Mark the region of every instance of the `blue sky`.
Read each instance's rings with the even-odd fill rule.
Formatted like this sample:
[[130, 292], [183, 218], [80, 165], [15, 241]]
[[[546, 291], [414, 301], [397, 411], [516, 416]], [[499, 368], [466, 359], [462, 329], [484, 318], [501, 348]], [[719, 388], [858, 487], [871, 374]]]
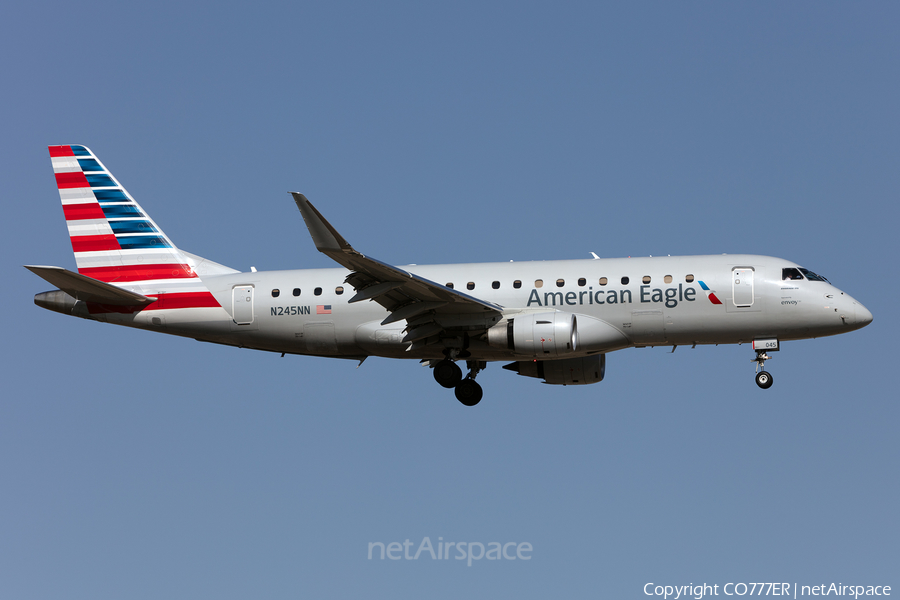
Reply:
[[[899, 10], [895, 3], [406, 3], [191, 3], [33, 2], [2, 8], [4, 231], [1, 256], [7, 281], [0, 418], [0, 598], [44, 598], [567, 597], [642, 597], [645, 585], [769, 581], [899, 586], [897, 349], [896, 276], [900, 135]], [[780, 256], [822, 273], [873, 311], [875, 323], [848, 336], [787, 343], [768, 365], [777, 382], [768, 392], [756, 389], [748, 346], [626, 350], [608, 356], [607, 379], [590, 387], [550, 387], [491, 366], [480, 377], [486, 400], [466, 410], [417, 363], [372, 359], [364, 363], [254, 353], [62, 317], [33, 306], [33, 295], [49, 288], [23, 264], [74, 265], [46, 147], [69, 142], [88, 145], [180, 247], [241, 270], [333, 266], [315, 250], [288, 191], [303, 191], [357, 249], [394, 264], [685, 254], [758, 253]], [[534, 547], [530, 561], [367, 561], [367, 545], [425, 538], [473, 542], [528, 542]]]

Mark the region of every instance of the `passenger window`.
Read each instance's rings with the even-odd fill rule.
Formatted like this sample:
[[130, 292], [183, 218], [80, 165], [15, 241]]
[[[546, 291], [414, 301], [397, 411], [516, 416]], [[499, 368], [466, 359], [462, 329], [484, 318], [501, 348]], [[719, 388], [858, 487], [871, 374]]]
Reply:
[[688, 274], [687, 276], [686, 274], [685, 281], [688, 283], [690, 283], [694, 281], [694, 275], [692, 274]]
[[450, 289], [454, 289], [454, 284], [451, 282], [449, 282], [444, 285]]
[[320, 287], [316, 287], [314, 290], [314, 295], [316, 296], [320, 296], [322, 293], [322, 288]]
[[642, 282], [645, 284], [649, 284], [651, 281], [651, 277], [649, 276], [645, 276], [642, 278]]
[[534, 287], [537, 288], [542, 288], [543, 284], [543, 280], [541, 279], [537, 279], [536, 281], [535, 279]]
[[280, 290], [278, 289], [273, 289], [271, 293], [271, 294], [273, 298], [277, 298], [280, 294]]
[[475, 288], [475, 283], [473, 282], [468, 282], [466, 287], [467, 287], [468, 290], [474, 290]]
[[556, 282], [557, 287], [564, 287], [565, 283], [564, 279], [558, 279]]
[[782, 268], [782, 280], [802, 280], [803, 277], [798, 269], [794, 268]]
[[293, 292], [293, 296], [297, 297], [300, 296], [301, 292], [300, 288], [294, 288], [292, 294]]
[[586, 285], [586, 279], [584, 278], [579, 278], [578, 281], [578, 286], [580, 286], [582, 287]]
[[492, 282], [492, 288], [495, 289], [499, 289], [500, 285], [500, 283], [499, 281], [496, 281]]
[[338, 295], [342, 295], [344, 291], [344, 288], [341, 286], [337, 286], [335, 289], [335, 294]]
[[673, 279], [674, 278], [670, 275], [666, 275], [664, 278], [664, 282], [667, 284], [668, 284], [672, 283]]
[[606, 286], [608, 283], [608, 278], [604, 277], [601, 277], [599, 280], [599, 284], [602, 286]]
[[513, 283], [513, 287], [516, 289], [517, 289], [521, 288], [522, 284], [523, 283], [519, 280], [515, 280]]
[[630, 281], [628, 276], [621, 278], [621, 284], [624, 285], [628, 285], [629, 281]]

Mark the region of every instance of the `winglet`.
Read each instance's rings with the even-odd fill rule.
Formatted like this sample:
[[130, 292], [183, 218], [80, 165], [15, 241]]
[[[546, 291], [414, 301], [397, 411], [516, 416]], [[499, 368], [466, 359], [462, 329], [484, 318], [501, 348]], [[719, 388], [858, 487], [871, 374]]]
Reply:
[[333, 251], [353, 251], [352, 247], [318, 211], [302, 193], [290, 192], [294, 199], [308, 228], [317, 249], [322, 252]]

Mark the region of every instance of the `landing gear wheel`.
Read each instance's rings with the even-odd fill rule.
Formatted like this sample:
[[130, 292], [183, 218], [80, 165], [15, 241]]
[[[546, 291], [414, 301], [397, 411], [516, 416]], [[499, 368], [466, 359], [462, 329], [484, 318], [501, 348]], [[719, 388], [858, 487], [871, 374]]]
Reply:
[[454, 388], [458, 386], [462, 379], [462, 372], [459, 366], [453, 361], [448, 359], [438, 362], [433, 369], [433, 374], [434, 378], [439, 384], [445, 388]]
[[772, 386], [773, 382], [773, 378], [769, 372], [765, 371], [761, 371], [756, 374], [756, 382], [759, 387], [763, 389], [767, 389]]
[[481, 400], [483, 395], [483, 391], [480, 385], [473, 379], [468, 378], [463, 380], [456, 386], [455, 391], [456, 398], [465, 406], [476, 406]]

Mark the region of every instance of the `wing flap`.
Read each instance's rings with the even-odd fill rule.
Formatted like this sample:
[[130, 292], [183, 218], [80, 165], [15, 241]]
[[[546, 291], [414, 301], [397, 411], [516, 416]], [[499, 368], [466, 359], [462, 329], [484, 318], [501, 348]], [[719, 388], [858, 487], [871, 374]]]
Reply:
[[404, 285], [404, 281], [397, 282], [387, 281], [389, 282], [377, 283], [364, 287], [347, 302], [349, 303], [353, 303], [365, 300], [369, 300], [385, 294], [395, 289]]

